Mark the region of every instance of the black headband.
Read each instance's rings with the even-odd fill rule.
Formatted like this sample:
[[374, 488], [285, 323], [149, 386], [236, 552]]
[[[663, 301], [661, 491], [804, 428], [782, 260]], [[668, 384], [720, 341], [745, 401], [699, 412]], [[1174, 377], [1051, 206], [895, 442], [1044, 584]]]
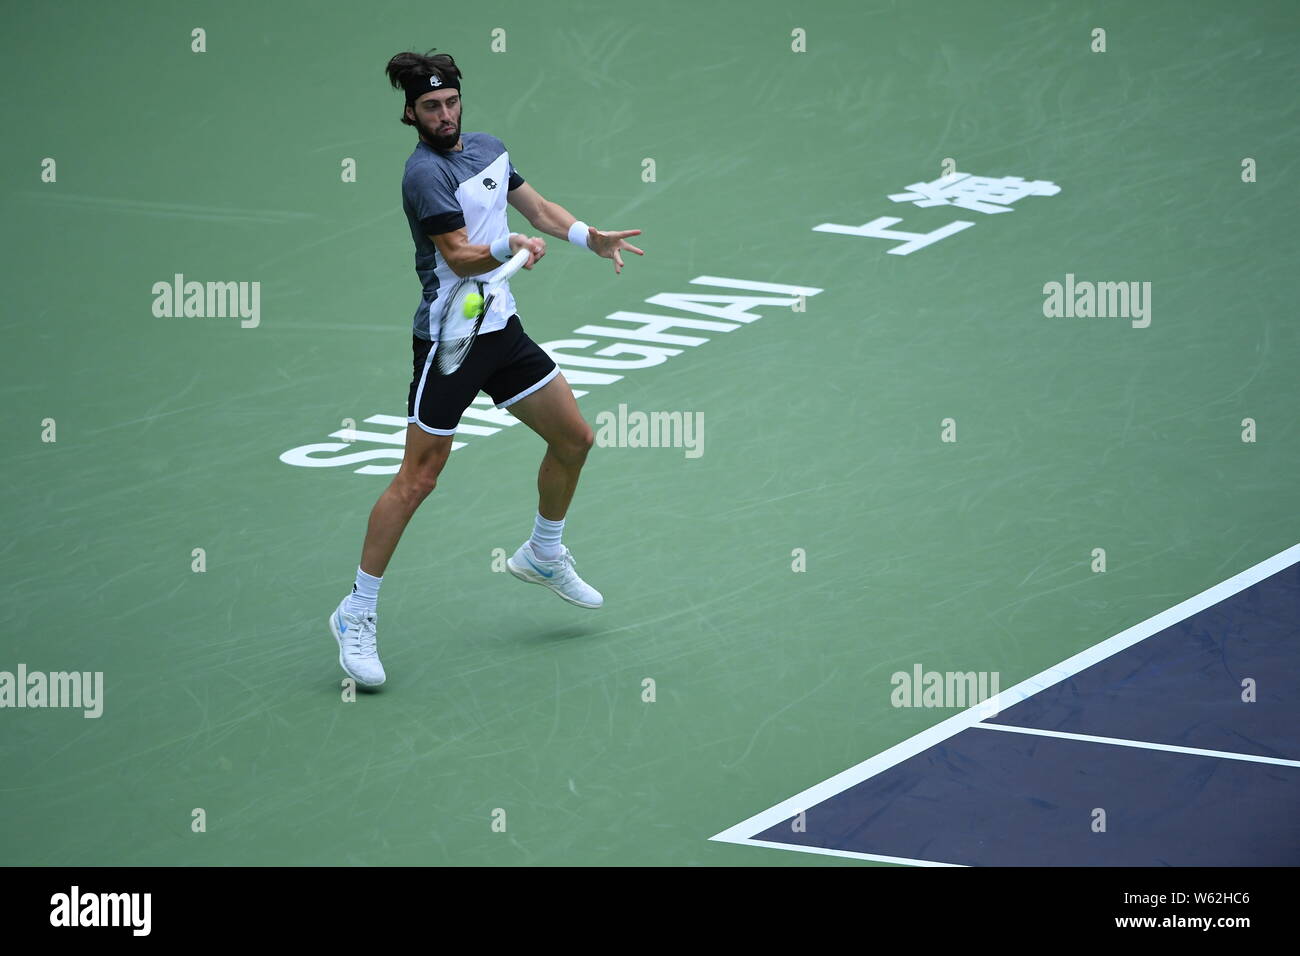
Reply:
[[436, 73], [430, 76], [418, 75], [410, 78], [403, 85], [406, 95], [406, 104], [412, 107], [417, 99], [428, 92], [444, 89], [460, 89], [458, 81], [453, 78], [445, 79]]

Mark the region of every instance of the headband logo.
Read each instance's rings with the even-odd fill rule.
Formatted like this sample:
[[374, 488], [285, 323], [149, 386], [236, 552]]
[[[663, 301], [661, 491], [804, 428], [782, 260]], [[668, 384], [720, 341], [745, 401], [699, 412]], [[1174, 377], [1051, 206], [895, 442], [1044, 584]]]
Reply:
[[439, 77], [435, 75], [430, 77], [430, 86], [436, 88], [441, 86], [442, 82]]

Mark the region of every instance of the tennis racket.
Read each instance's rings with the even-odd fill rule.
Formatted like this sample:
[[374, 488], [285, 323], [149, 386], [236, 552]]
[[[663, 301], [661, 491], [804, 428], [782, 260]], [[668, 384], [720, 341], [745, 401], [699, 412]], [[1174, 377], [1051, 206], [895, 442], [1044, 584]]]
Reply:
[[527, 263], [531, 254], [529, 248], [522, 248], [499, 270], [499, 274], [488, 283], [477, 277], [461, 278], [436, 305], [431, 329], [437, 337], [433, 364], [442, 375], [450, 375], [458, 370], [470, 351], [484, 318], [504, 284]]

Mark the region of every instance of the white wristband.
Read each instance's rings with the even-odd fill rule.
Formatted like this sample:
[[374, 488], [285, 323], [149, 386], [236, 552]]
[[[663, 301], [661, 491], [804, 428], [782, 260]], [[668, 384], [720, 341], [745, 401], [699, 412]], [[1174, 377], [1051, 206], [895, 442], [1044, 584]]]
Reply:
[[493, 242], [490, 247], [491, 254], [499, 261], [504, 263], [510, 260], [513, 254], [511, 250], [510, 239], [513, 234], [508, 234]]
[[584, 222], [580, 221], [576, 221], [569, 227], [568, 234], [568, 241], [583, 248], [589, 248], [588, 241], [588, 225]]

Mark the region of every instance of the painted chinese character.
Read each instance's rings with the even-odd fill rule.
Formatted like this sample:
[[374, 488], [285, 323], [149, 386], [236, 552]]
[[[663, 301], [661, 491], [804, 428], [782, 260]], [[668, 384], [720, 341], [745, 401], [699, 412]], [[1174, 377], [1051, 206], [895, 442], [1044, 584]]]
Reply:
[[991, 214], [1012, 211], [1008, 205], [1025, 196], [1051, 196], [1060, 193], [1060, 187], [1049, 181], [1038, 180], [1027, 182], [1022, 177], [1008, 176], [999, 178], [983, 177], [958, 172], [927, 183], [921, 182], [910, 184], [906, 192], [888, 195], [893, 202], [912, 202], [919, 207], [950, 205], [973, 211]]

